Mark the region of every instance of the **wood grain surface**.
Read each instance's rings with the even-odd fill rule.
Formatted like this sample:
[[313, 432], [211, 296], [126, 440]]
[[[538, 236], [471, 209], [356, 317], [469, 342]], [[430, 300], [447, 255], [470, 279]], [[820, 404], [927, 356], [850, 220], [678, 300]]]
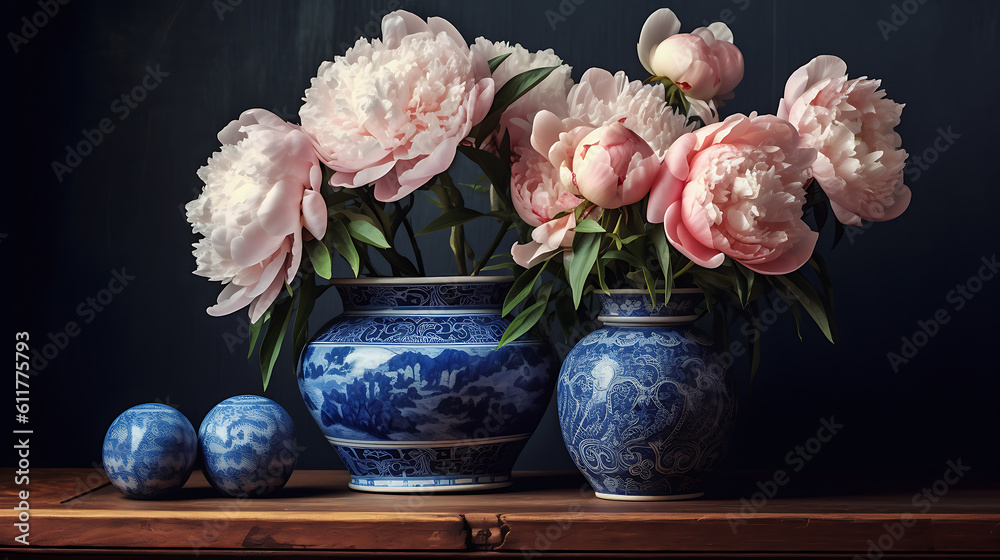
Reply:
[[[1000, 551], [1000, 489], [955, 489], [926, 512], [914, 506], [912, 494], [889, 494], [773, 499], [751, 514], [740, 500], [698, 500], [679, 502], [618, 502], [597, 499], [577, 473], [520, 472], [512, 488], [490, 494], [396, 495], [355, 492], [346, 488], [347, 474], [342, 471], [297, 471], [279, 494], [265, 499], [226, 499], [211, 489], [199, 471], [173, 499], [151, 501], [127, 499], [109, 484], [101, 471], [89, 469], [33, 469], [30, 487], [30, 539], [32, 550], [64, 554], [155, 553], [214, 555], [255, 552], [260, 554], [321, 553], [367, 557], [369, 551], [409, 558], [414, 551], [435, 551], [468, 557], [475, 552], [511, 552], [522, 558], [555, 553], [616, 557], [657, 552], [701, 558], [814, 553], [866, 556], [867, 552], [933, 554], [956, 557], [964, 553], [979, 555]], [[1, 494], [3, 522], [0, 526], [0, 554], [27, 552], [14, 543], [15, 487], [6, 483]], [[11, 469], [0, 470], [4, 480], [13, 480]]]

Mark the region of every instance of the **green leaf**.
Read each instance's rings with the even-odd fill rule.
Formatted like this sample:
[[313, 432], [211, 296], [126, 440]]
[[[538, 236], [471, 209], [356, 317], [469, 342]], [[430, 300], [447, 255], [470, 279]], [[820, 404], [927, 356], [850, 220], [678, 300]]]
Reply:
[[489, 60], [488, 62], [491, 74], [495, 72], [498, 66], [513, 53], [508, 53], [506, 54], [500, 55], [496, 57]]
[[796, 333], [798, 338], [800, 342], [804, 340], [801, 333], [801, 311], [799, 305], [796, 301], [793, 301], [788, 304], [794, 319], [796, 327]]
[[708, 286], [724, 292], [731, 292], [732, 286], [732, 282], [730, 277], [712, 269], [707, 269], [697, 266], [689, 267], [689, 273], [697, 284], [701, 287]]
[[544, 67], [528, 70], [513, 77], [504, 84], [496, 93], [489, 112], [491, 113], [500, 114], [521, 97], [540, 83], [559, 67], [553, 66], [551, 67]]
[[653, 243], [657, 258], [665, 279], [665, 294], [664, 301], [668, 302], [671, 296], [673, 284], [673, 275], [669, 243], [666, 237], [664, 228], [660, 227], [655, 224], [651, 224], [652, 230], [648, 233]]
[[358, 240], [381, 249], [387, 249], [391, 246], [385, 238], [383, 233], [376, 226], [369, 222], [364, 220], [353, 220], [347, 223], [347, 228], [351, 237]]
[[[502, 162], [508, 162], [512, 161], [514, 155], [512, 149], [509, 130], [504, 130], [504, 134], [498, 147], [498, 159]], [[509, 189], [506, 189], [506, 183], [500, 183], [507, 191], [507, 198], [509, 203], [510, 197]], [[510, 168], [508, 164], [504, 164], [503, 168], [507, 173], [509, 175]]]
[[359, 200], [359, 194], [353, 189], [342, 189], [342, 190], [335, 192], [322, 191], [322, 195], [326, 204], [329, 209], [328, 213], [331, 215], [336, 215], [339, 211], [336, 207], [343, 204], [354, 201]]
[[603, 262], [599, 259], [597, 263], [596, 269], [597, 273], [598, 285], [601, 291], [606, 294], [610, 293], [609, 287], [607, 285], [605, 277], [605, 266]]
[[474, 263], [472, 275], [477, 275], [489, 261], [493, 259], [496, 251], [502, 242], [508, 231], [512, 226], [512, 218], [506, 218], [497, 231], [492, 241], [485, 251], [480, 260]]
[[601, 255], [601, 260], [620, 260], [625, 262], [637, 270], [644, 268], [642, 261], [633, 255], [627, 252], [618, 250], [610, 250]]
[[390, 265], [393, 269], [396, 276], [417, 276], [419, 273], [417, 268], [410, 260], [391, 249], [379, 249], [379, 253]]
[[[643, 266], [642, 271], [643, 275], [647, 288], [651, 300], [655, 305], [656, 300], [655, 287], [656, 281], [652, 274], [652, 272], [649, 267]], [[665, 299], [663, 304], [667, 303]]]
[[837, 342], [834, 338], [822, 299], [809, 282], [800, 273], [791, 273], [784, 275], [770, 276], [776, 281], [780, 283], [791, 292], [831, 342]]
[[808, 262], [812, 266], [819, 276], [824, 293], [824, 303], [826, 307], [826, 315], [830, 323], [831, 331], [834, 341], [839, 340], [839, 331], [835, 315], [834, 308], [833, 289], [832, 282], [827, 265], [822, 257], [818, 252], [814, 251], [812, 257]]
[[601, 240], [600, 234], [588, 233], [574, 235], [573, 246], [573, 255], [568, 264], [567, 275], [573, 295], [574, 308], [578, 308], [585, 288], [587, 279], [597, 261]]
[[573, 331], [578, 322], [578, 317], [576, 312], [572, 306], [572, 295], [565, 290], [560, 290], [555, 300], [554, 311], [562, 329], [565, 341], [569, 344], [574, 344], [573, 335]]
[[328, 235], [335, 249], [349, 264], [356, 278], [360, 274], [360, 257], [348, 230], [342, 221], [334, 221], [329, 228]]
[[292, 312], [292, 305], [294, 298], [288, 298], [275, 305], [273, 319], [283, 318], [280, 328], [275, 321], [270, 321], [263, 337], [259, 356], [264, 390], [266, 390], [284, 338]]
[[543, 314], [548, 302], [547, 298], [535, 302], [535, 303], [526, 308], [514, 318], [503, 334], [497, 348], [515, 340], [532, 328], [539, 320]]
[[487, 266], [480, 269], [481, 272], [484, 271], [500, 270], [504, 269], [511, 270], [516, 270], [520, 267], [516, 263], [510, 262], [505, 262]]
[[360, 207], [363, 214], [371, 219], [373, 225], [375, 225], [381, 232], [392, 231], [392, 220], [386, 212], [384, 208], [385, 204], [374, 199], [371, 191], [366, 191], [363, 202]]
[[498, 127], [501, 116], [506, 109], [518, 99], [546, 78], [557, 66], [529, 70], [513, 77], [505, 83], [495, 95], [490, 109], [484, 120], [476, 126], [474, 130], [475, 146], [480, 146], [488, 135], [495, 131]]
[[506, 316], [522, 301], [530, 294], [535, 283], [552, 259], [548, 259], [523, 272], [516, 278], [506, 296], [502, 310], [502, 315]]
[[590, 218], [586, 218], [577, 224], [574, 231], [578, 233], [604, 233], [607, 231], [597, 222]]
[[317, 295], [314, 274], [304, 275], [300, 283], [298, 295], [298, 300], [293, 327], [293, 360], [297, 367], [298, 362], [301, 353], [308, 341], [309, 335], [309, 328], [308, 319], [313, 309]]
[[701, 290], [705, 296], [707, 311], [717, 317], [722, 309], [720, 305], [717, 297], [713, 291], [710, 284], [703, 282], [703, 278], [695, 275], [692, 280], [696, 287]]
[[500, 198], [510, 207], [511, 202], [510, 191], [510, 165], [504, 165], [504, 161], [494, 154], [485, 150], [465, 145], [460, 145], [457, 150], [464, 155], [481, 169], [493, 186]]
[[359, 209], [364, 210], [361, 212], [346, 209], [339, 212], [336, 218], [347, 224], [354, 221], [364, 221], [380, 229], [380, 222], [378, 218], [370, 214], [374, 211], [371, 208], [364, 204], [363, 203]]
[[750, 296], [754, 281], [754, 272], [735, 261], [732, 262], [734, 270], [733, 275], [736, 289], [736, 293], [740, 303], [744, 308], [750, 303]]
[[422, 235], [454, 227], [483, 216], [488, 215], [481, 212], [465, 207], [458, 207], [445, 212], [440, 216], [434, 219], [418, 232], [417, 235]]
[[536, 301], [543, 299], [548, 300], [550, 296], [552, 290], [555, 284], [555, 278], [545, 283], [536, 291], [535, 296]]
[[250, 339], [249, 350], [247, 356], [248, 360], [250, 358], [255, 347], [262, 327], [270, 318], [271, 314], [271, 308], [269, 308], [257, 321], [251, 324], [250, 329]]
[[305, 243], [305, 247], [314, 269], [319, 276], [326, 279], [330, 279], [332, 275], [332, 260], [328, 249], [322, 241], [317, 239], [313, 239]]

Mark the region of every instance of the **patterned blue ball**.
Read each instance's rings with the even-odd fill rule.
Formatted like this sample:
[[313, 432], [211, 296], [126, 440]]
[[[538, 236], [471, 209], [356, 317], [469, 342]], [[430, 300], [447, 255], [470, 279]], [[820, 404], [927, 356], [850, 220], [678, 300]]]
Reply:
[[192, 472], [197, 454], [197, 436], [191, 423], [182, 413], [164, 404], [151, 403], [138, 405], [127, 410], [117, 417], [111, 425], [103, 442], [102, 458], [106, 472], [112, 484], [129, 498], [154, 498], [166, 495], [182, 487]]
[[270, 399], [253, 395], [243, 395], [229, 398], [216, 405], [204, 419], [199, 429], [200, 447], [204, 461], [203, 467], [206, 477], [216, 490], [233, 497], [257, 497], [269, 494], [283, 487], [294, 470], [298, 452], [293, 421], [282, 407]]

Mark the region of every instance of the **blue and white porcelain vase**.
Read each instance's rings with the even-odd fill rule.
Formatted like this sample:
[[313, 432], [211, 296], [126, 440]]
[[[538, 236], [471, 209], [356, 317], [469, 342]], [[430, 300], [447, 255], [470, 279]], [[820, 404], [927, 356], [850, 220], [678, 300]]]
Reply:
[[569, 454], [600, 498], [622, 500], [671, 500], [695, 498], [702, 495], [701, 480], [722, 458], [736, 408], [734, 391], [719, 351], [710, 337], [693, 326], [696, 306], [705, 298], [699, 289], [674, 289], [668, 303], [655, 302], [645, 290], [611, 290], [610, 295], [600, 294], [602, 313], [599, 320], [605, 325], [582, 339], [566, 356], [557, 383], [557, 402], [561, 430]]
[[351, 489], [381, 492], [427, 492], [485, 490], [511, 485], [511, 469], [550, 401], [556, 375], [555, 362], [548, 343], [527, 336], [497, 349], [497, 345], [509, 322], [501, 316], [501, 305], [513, 279], [509, 277], [461, 277], [453, 278], [383, 278], [334, 280], [344, 304], [344, 313], [323, 327], [303, 351], [299, 362], [298, 381], [306, 405], [350, 472]]

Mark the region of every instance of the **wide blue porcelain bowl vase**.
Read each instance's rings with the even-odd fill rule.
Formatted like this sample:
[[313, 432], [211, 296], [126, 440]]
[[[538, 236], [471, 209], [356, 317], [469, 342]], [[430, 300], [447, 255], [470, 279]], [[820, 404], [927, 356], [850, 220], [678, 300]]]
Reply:
[[344, 313], [326, 325], [304, 349], [299, 362], [298, 381], [306, 405], [350, 472], [351, 489], [381, 492], [426, 492], [484, 490], [510, 485], [512, 466], [538, 423], [550, 399], [555, 380], [555, 362], [548, 343], [527, 336], [497, 349], [500, 338], [509, 322], [501, 316], [501, 305], [513, 278], [481, 277], [451, 278], [389, 278], [334, 280], [344, 304]]
[[724, 363], [712, 339], [692, 325], [697, 305], [705, 298], [697, 289], [674, 289], [668, 303], [654, 302], [645, 290], [615, 290], [601, 296], [603, 327], [586, 336], [570, 351], [563, 364], [557, 384], [557, 404], [563, 438], [571, 458], [601, 498], [624, 500], [665, 500], [694, 498], [702, 495], [702, 479], [722, 458], [735, 413], [734, 393]]

